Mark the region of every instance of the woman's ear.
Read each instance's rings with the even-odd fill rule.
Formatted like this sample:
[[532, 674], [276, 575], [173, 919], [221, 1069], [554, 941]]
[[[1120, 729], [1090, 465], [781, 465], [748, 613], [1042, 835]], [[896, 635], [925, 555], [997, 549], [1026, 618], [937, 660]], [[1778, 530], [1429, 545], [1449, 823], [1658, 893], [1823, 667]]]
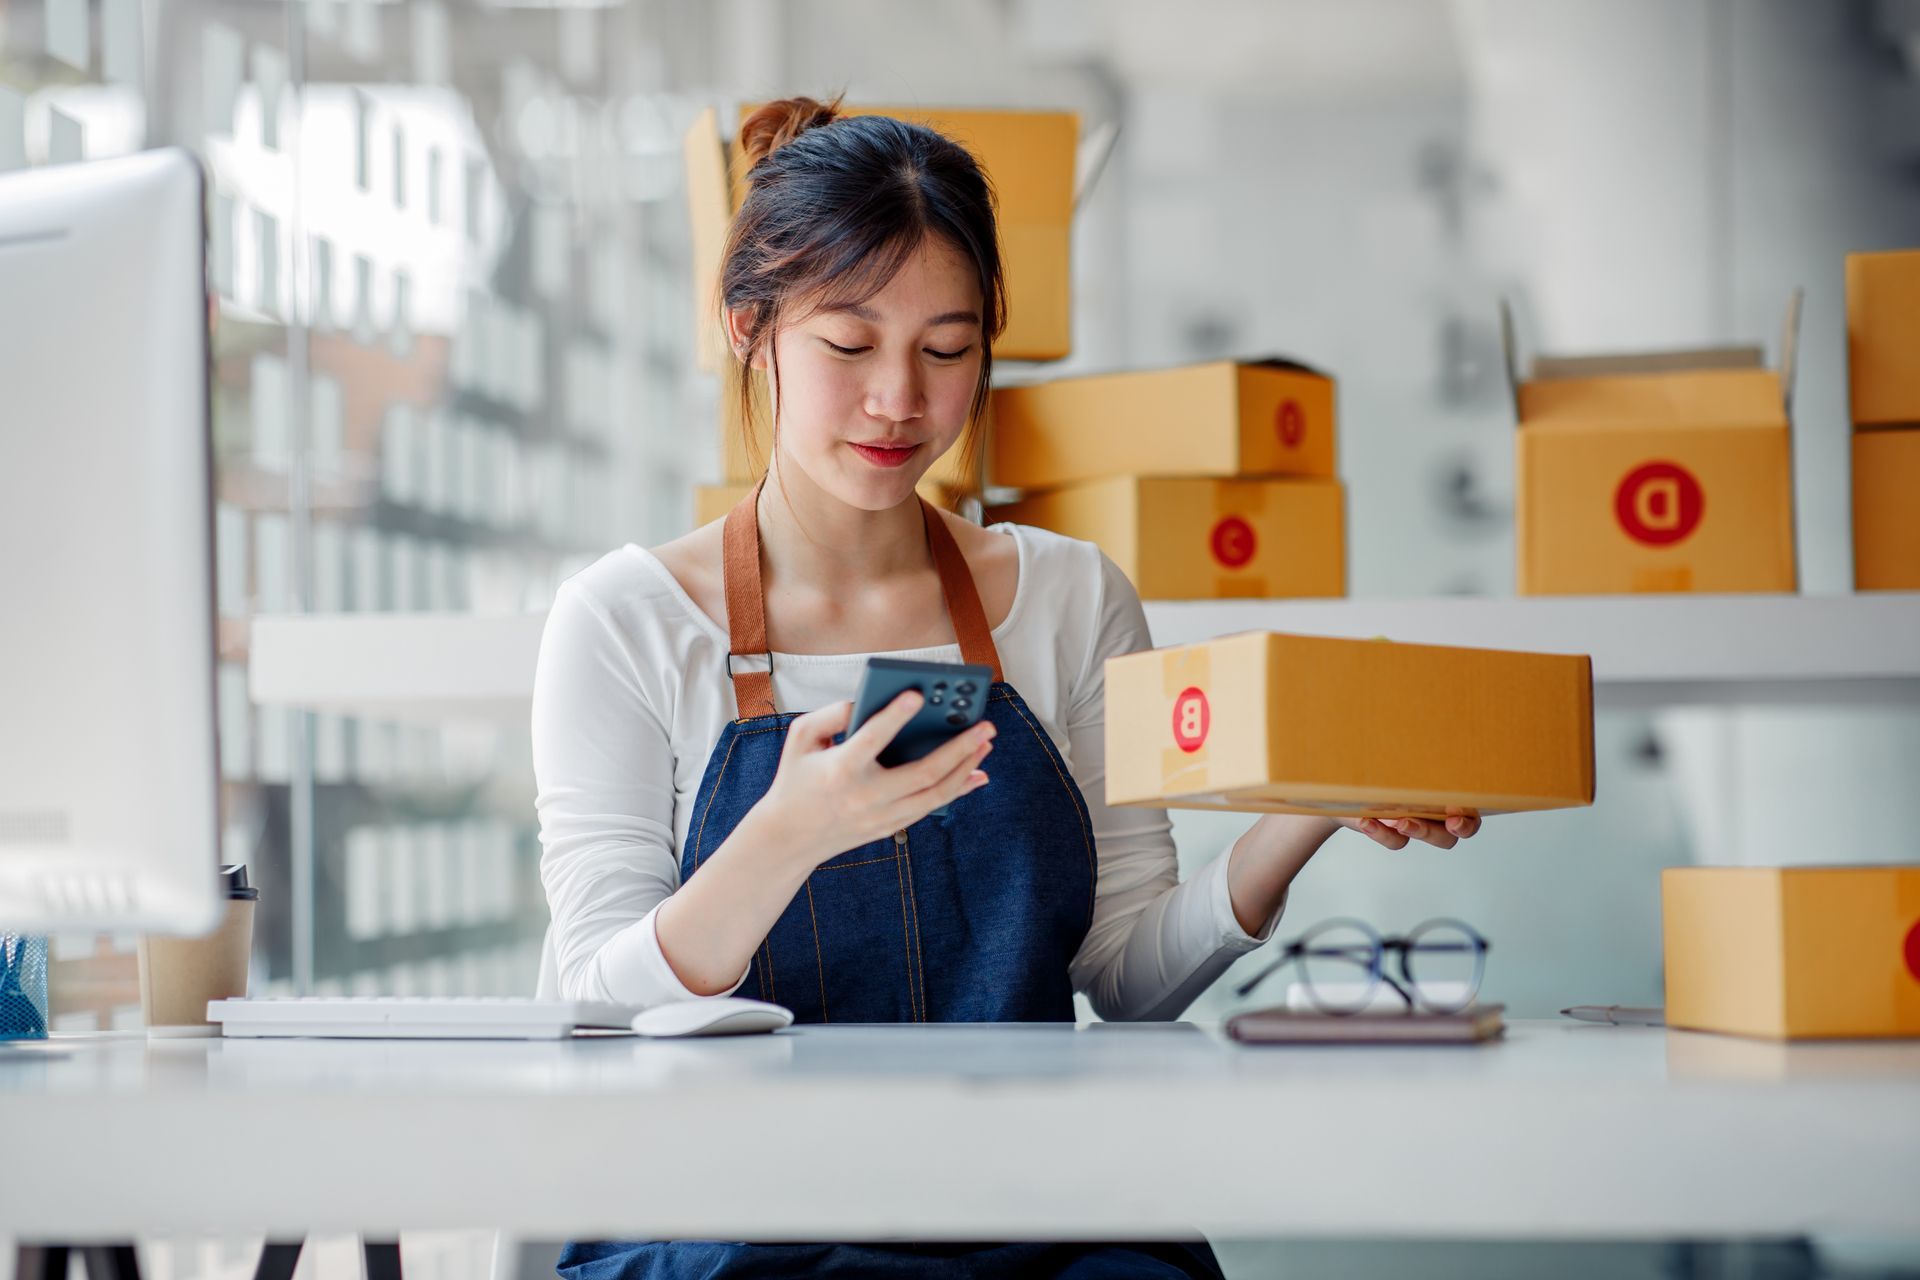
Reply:
[[[723, 309], [723, 329], [729, 345], [735, 358], [745, 363], [751, 319], [749, 315], [740, 310], [729, 307]], [[765, 369], [766, 364], [763, 352], [756, 355], [752, 367]]]

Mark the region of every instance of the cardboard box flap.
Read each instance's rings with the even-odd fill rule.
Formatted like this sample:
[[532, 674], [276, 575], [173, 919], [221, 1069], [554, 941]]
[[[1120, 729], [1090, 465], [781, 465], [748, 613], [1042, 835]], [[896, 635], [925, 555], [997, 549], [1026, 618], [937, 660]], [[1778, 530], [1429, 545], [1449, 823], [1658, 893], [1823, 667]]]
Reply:
[[1763, 349], [1750, 344], [1664, 352], [1578, 356], [1535, 356], [1524, 378], [1511, 303], [1503, 298], [1500, 310], [1502, 348], [1518, 426], [1553, 423], [1590, 425], [1606, 422], [1647, 426], [1789, 425], [1803, 290], [1795, 288], [1786, 308], [1778, 370], [1767, 368]]
[[1582, 356], [1536, 356], [1532, 368], [1532, 379], [1605, 377], [1655, 373], [1764, 368], [1764, 353], [1759, 346], [1732, 346], [1668, 352]]
[[1119, 131], [1118, 122], [1109, 120], [1104, 122], [1083, 134], [1077, 147], [1073, 199], [1073, 207], [1076, 217], [1105, 169], [1115, 147]]
[[1791, 417], [1791, 408], [1796, 377], [1799, 324], [1804, 302], [1804, 289], [1797, 286], [1790, 297], [1783, 327], [1780, 361], [1780, 377], [1784, 411]]
[[1274, 356], [1270, 357], [1249, 359], [1237, 362], [1248, 367], [1267, 369], [1278, 371], [1299, 373], [1325, 379], [1332, 379], [1330, 373], [1301, 361], [1287, 357]]

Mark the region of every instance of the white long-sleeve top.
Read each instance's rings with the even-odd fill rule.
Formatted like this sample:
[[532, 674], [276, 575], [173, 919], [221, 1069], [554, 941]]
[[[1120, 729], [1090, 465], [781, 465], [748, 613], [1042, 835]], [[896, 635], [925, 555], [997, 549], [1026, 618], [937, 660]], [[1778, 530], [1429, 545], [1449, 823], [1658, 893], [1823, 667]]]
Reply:
[[[562, 584], [545, 627], [537, 665], [532, 714], [532, 745], [542, 848], [541, 873], [552, 917], [542, 969], [542, 995], [645, 1005], [695, 998], [666, 962], [655, 932], [655, 910], [679, 885], [680, 853], [710, 753], [736, 709], [726, 665], [729, 638], [650, 552], [630, 544], [608, 554]], [[1145, 615], [1130, 580], [1093, 544], [1024, 525], [991, 526], [1016, 541], [1019, 566], [1014, 602], [993, 635], [1006, 680], [1020, 693], [1062, 755], [1085, 798], [1097, 844], [1097, 882], [1091, 927], [1070, 966], [1071, 981], [1104, 1019], [1174, 1018], [1233, 961], [1271, 935], [1285, 902], [1254, 936], [1240, 928], [1229, 899], [1224, 855], [1179, 884], [1170, 824], [1162, 809], [1108, 808], [1104, 802], [1103, 664], [1106, 658], [1151, 647]], [[803, 711], [854, 698], [867, 656], [960, 661], [958, 644], [880, 654], [773, 654], [775, 701], [781, 711]]]

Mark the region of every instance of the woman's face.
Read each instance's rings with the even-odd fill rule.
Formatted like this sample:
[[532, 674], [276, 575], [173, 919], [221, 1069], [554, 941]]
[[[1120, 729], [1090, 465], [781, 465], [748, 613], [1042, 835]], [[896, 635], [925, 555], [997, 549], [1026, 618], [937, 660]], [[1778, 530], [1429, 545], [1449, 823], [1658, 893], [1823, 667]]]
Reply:
[[884, 289], [855, 307], [820, 311], [776, 333], [774, 340], [779, 366], [778, 448], [783, 464], [793, 462], [818, 487], [852, 506], [877, 512], [903, 503], [933, 462], [957, 442], [966, 424], [982, 364], [982, 294], [968, 260], [945, 239], [929, 235]]

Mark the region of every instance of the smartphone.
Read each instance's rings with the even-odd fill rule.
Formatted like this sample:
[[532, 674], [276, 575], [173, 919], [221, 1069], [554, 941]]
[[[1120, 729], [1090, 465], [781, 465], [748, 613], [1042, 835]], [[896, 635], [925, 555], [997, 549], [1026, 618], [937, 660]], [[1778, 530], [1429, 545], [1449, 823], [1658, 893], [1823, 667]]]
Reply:
[[[981, 720], [993, 677], [988, 666], [879, 658], [870, 658], [867, 662], [846, 734], [850, 738], [866, 721], [907, 690], [918, 690], [925, 701], [878, 756], [879, 763], [890, 768], [925, 756]], [[946, 816], [946, 805], [932, 812], [937, 816]]]

